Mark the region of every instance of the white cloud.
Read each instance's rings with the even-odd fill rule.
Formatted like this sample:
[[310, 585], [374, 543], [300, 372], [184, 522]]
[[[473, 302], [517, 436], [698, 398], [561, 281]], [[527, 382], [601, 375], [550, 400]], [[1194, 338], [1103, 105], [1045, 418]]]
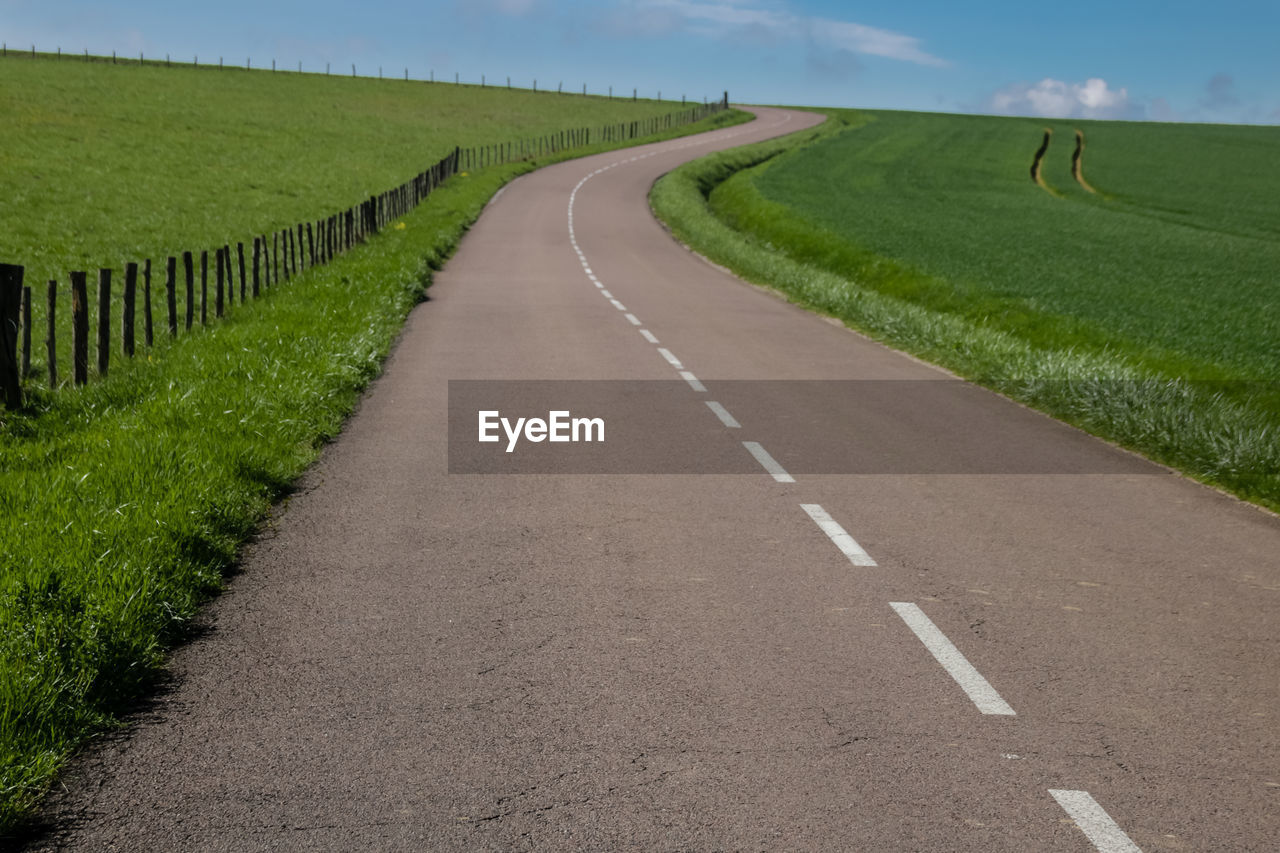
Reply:
[[877, 56], [924, 65], [943, 67], [950, 63], [924, 51], [918, 38], [853, 22], [798, 15], [791, 12], [783, 5], [766, 6], [752, 0], [634, 0], [621, 16], [639, 22], [641, 31], [653, 32], [655, 28], [644, 23], [661, 19], [664, 34], [682, 30], [709, 37], [760, 43], [776, 43], [786, 41], [804, 41], [832, 51]]
[[855, 53], [878, 56], [925, 65], [944, 67], [948, 65], [946, 61], [925, 52], [920, 48], [920, 40], [914, 37], [855, 23], [822, 19], [812, 19], [811, 26], [815, 40], [839, 50], [845, 50]]
[[1042, 117], [1110, 119], [1138, 117], [1142, 112], [1141, 106], [1131, 100], [1126, 88], [1112, 89], [1103, 78], [1091, 78], [1082, 83], [1069, 83], [1047, 77], [1034, 85], [1015, 84], [997, 92], [989, 98], [986, 106], [992, 113], [1012, 115], [1029, 115]]

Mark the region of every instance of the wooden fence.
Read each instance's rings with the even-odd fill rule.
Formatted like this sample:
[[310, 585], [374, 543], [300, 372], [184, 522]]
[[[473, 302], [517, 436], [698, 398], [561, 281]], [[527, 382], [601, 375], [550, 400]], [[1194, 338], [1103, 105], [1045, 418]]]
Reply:
[[[162, 270], [153, 270], [152, 259], [125, 263], [118, 321], [121, 357], [132, 358], [136, 351], [137, 324], [140, 304], [143, 346], [152, 347], [156, 336], [152, 291], [163, 286], [161, 333], [174, 338], [210, 321], [210, 251], [213, 255], [212, 317], [221, 318], [229, 306], [259, 297], [264, 289], [286, 282], [306, 269], [327, 264], [420, 205], [435, 188], [459, 172], [527, 160], [585, 146], [636, 139], [694, 122], [728, 107], [727, 92], [722, 100], [651, 118], [593, 128], [577, 128], [546, 135], [464, 149], [459, 148], [404, 183], [332, 215], [252, 237], [251, 243], [237, 242], [199, 251], [199, 289], [196, 285], [195, 251], [181, 252], [182, 275], [179, 281], [178, 254], [168, 256]], [[32, 318], [31, 313], [32, 288], [24, 284], [24, 266], [0, 263], [0, 393], [9, 409], [22, 406], [22, 382], [31, 375]], [[74, 271], [69, 274], [71, 295], [72, 381], [77, 386], [88, 382], [90, 321], [87, 271]], [[108, 374], [112, 347], [112, 293], [114, 270], [104, 267], [98, 271], [96, 349], [98, 375]], [[50, 279], [46, 292], [48, 385], [52, 389], [59, 387], [56, 322], [60, 283]], [[182, 286], [185, 296], [183, 316], [178, 317], [178, 287]]]

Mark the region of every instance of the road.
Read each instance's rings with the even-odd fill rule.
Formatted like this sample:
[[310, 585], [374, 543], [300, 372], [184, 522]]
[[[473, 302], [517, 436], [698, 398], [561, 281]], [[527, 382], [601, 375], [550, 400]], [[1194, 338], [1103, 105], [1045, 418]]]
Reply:
[[[954, 378], [741, 282], [678, 245], [651, 217], [645, 194], [656, 177], [695, 155], [799, 128], [815, 116], [762, 108], [753, 124], [555, 165], [515, 180], [489, 207], [438, 279], [346, 429], [247, 553], [227, 592], [208, 608], [204, 636], [173, 654], [171, 683], [130, 729], [79, 760], [48, 811], [55, 830], [30, 849], [104, 850], [1118, 850], [1280, 850], [1280, 680], [1277, 676], [1280, 520]], [[481, 405], [515, 419], [564, 411], [602, 417], [604, 442], [478, 441]]]

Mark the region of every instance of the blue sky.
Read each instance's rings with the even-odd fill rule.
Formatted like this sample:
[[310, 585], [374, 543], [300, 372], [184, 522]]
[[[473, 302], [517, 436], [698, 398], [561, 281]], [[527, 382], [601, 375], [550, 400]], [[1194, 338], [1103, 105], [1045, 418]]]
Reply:
[[412, 77], [496, 81], [550, 86], [630, 93], [633, 86], [647, 96], [715, 98], [726, 88], [736, 101], [1056, 116], [1280, 124], [1280, 2], [1026, 2], [826, 2], [819, 0], [444, 0], [435, 3], [404, 0], [264, 0], [85, 2], [81, 0], [0, 0], [0, 37], [12, 47], [138, 54], [246, 62], [323, 70], [326, 62], [340, 70], [403, 75], [406, 66]]

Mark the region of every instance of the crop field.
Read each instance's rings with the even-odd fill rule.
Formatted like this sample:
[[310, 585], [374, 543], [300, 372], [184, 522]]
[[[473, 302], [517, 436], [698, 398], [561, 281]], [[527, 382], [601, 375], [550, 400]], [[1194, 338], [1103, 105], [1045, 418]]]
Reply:
[[[1037, 189], [1027, 172], [1045, 124], [1030, 120], [881, 113], [855, 131], [843, 133], [763, 170], [755, 184], [764, 198], [784, 205], [846, 243], [911, 268], [872, 284], [891, 292], [932, 282], [951, 291], [948, 303], [974, 317], [1005, 317], [1003, 322], [1066, 326], [1058, 340], [1119, 348], [1134, 356], [1197, 378], [1272, 378], [1280, 374], [1280, 176], [1267, 165], [1280, 142], [1280, 128], [1153, 126], [1100, 122], [1056, 123], [1045, 169], [1045, 183], [1060, 196]], [[1085, 131], [1084, 172], [1099, 195], [1088, 194], [1069, 175], [1074, 127]]]
[[[827, 125], [797, 139], [693, 163], [658, 185], [653, 204], [685, 241], [754, 280], [777, 286], [794, 298], [893, 343], [1210, 482], [1274, 507], [1280, 505], [1280, 387], [1280, 175], [1267, 164], [1280, 143], [1280, 128], [1039, 121], [1029, 119], [886, 112], [831, 111]], [[1048, 128], [1053, 131], [1037, 184], [1031, 178], [1031, 164]], [[1071, 173], [1076, 129], [1084, 134], [1081, 184]]]
[[[200, 602], [217, 591], [234, 566], [238, 547], [344, 422], [361, 388], [377, 373], [408, 312], [490, 198], [505, 182], [538, 164], [627, 143], [601, 142], [537, 159], [489, 166], [445, 181], [421, 205], [332, 263], [307, 269], [206, 328], [158, 342], [81, 387], [44, 388], [30, 381], [24, 409], [0, 412], [0, 841], [29, 814], [67, 756], [90, 733], [107, 729], [156, 677], [165, 649], [184, 638]], [[0, 260], [27, 264], [28, 285], [66, 273], [220, 243], [349, 206], [404, 180], [459, 145], [479, 145], [672, 113], [681, 105], [392, 81], [30, 60], [0, 61], [0, 194]], [[746, 115], [729, 111], [659, 135], [666, 138], [744, 120]]]

